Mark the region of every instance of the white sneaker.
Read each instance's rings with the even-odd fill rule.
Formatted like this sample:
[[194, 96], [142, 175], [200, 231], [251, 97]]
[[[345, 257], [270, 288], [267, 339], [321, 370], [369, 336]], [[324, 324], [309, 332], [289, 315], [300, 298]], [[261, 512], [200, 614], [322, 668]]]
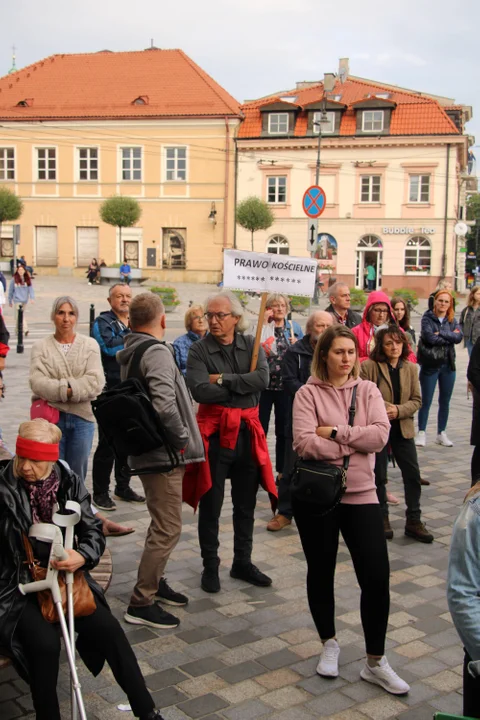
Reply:
[[336, 677], [339, 675], [338, 666], [338, 660], [340, 652], [340, 647], [335, 639], [330, 639], [324, 643], [322, 652], [316, 669], [316, 673], [324, 677]]
[[449, 440], [447, 436], [445, 431], [439, 433], [436, 438], [436, 439], [435, 443], [446, 447], [451, 447], [453, 446], [453, 442]]
[[415, 445], [418, 447], [425, 447], [426, 443], [426, 435], [425, 431], [419, 431], [415, 438]]
[[360, 673], [361, 679], [380, 686], [390, 693], [396, 695], [402, 695], [409, 692], [410, 686], [398, 676], [388, 663], [386, 656], [383, 656], [378, 665], [371, 667], [366, 661], [364, 667]]

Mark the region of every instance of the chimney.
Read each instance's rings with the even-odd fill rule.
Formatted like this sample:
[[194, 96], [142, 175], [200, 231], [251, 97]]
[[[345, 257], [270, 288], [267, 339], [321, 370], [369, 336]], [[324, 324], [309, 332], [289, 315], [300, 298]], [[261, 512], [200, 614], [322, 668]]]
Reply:
[[342, 83], [349, 77], [349, 58], [340, 58], [339, 61], [339, 70], [338, 74], [340, 79]]

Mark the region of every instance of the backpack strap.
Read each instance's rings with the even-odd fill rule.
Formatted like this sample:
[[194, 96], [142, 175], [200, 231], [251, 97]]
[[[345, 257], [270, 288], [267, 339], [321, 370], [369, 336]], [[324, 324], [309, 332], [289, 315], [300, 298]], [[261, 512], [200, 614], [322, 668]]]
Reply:
[[[350, 408], [349, 409], [349, 413], [348, 424], [353, 427], [356, 411], [356, 401], [357, 389], [358, 385], [355, 385], [353, 389]], [[350, 456], [345, 456], [343, 460], [343, 468], [345, 472], [347, 471], [349, 466]]]
[[140, 372], [140, 364], [144, 354], [152, 345], [164, 345], [164, 343], [154, 338], [150, 338], [141, 343], [134, 351], [128, 372], [127, 378], [136, 378], [145, 383], [145, 379]]

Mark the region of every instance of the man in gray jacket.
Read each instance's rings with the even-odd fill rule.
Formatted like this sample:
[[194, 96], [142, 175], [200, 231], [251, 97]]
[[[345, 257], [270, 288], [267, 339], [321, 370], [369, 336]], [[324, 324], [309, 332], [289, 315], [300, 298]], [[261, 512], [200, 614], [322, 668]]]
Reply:
[[[158, 414], [170, 444], [180, 456], [180, 466], [170, 471], [165, 470], [171, 465], [165, 447], [134, 458], [134, 467], [138, 469], [145, 493], [147, 507], [151, 517], [144, 550], [139, 567], [137, 581], [125, 617], [126, 622], [160, 628], [178, 627], [179, 620], [159, 606], [156, 602], [176, 606], [187, 605], [188, 597], [170, 589], [164, 577], [164, 571], [170, 555], [177, 543], [181, 533], [182, 483], [186, 463], [202, 462], [204, 458], [203, 445], [184, 379], [176, 365], [172, 349], [162, 341], [166, 326], [165, 309], [158, 295], [148, 292], [136, 296], [131, 303], [129, 316], [132, 333], [125, 338], [125, 348], [116, 355], [121, 367], [121, 380], [127, 379], [134, 352], [144, 343], [155, 338], [159, 342], [152, 345], [143, 353], [139, 368], [153, 406]], [[142, 468], [148, 468], [148, 474], [142, 474]]]

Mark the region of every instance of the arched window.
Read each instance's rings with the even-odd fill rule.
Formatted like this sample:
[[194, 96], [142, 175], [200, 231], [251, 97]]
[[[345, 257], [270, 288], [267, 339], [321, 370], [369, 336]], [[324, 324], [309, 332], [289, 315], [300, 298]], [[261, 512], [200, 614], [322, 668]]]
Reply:
[[357, 246], [359, 249], [364, 248], [362, 249], [369, 248], [383, 248], [382, 241], [377, 236], [371, 235], [366, 235], [360, 239]]
[[431, 266], [431, 244], [429, 239], [421, 236], [416, 236], [409, 239], [406, 244], [405, 251], [405, 272], [412, 271], [422, 271], [430, 272]]
[[289, 253], [289, 245], [288, 241], [284, 236], [278, 235], [274, 235], [268, 240], [267, 247], [267, 251], [268, 253], [288, 255]]

